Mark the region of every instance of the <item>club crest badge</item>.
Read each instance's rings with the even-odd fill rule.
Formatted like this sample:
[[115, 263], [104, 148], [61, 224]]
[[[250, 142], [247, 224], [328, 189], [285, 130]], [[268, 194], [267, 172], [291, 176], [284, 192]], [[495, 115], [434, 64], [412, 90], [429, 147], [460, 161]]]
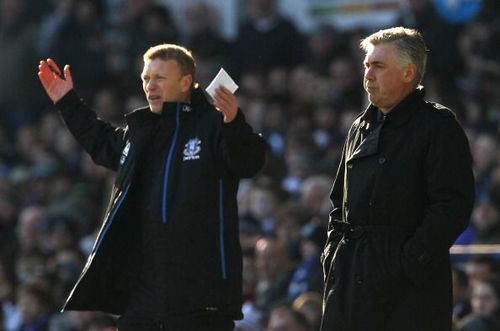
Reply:
[[183, 153], [184, 157], [183, 156], [183, 161], [194, 160], [196, 160], [200, 158], [199, 152], [201, 151], [201, 140], [197, 138], [192, 138], [185, 144]]

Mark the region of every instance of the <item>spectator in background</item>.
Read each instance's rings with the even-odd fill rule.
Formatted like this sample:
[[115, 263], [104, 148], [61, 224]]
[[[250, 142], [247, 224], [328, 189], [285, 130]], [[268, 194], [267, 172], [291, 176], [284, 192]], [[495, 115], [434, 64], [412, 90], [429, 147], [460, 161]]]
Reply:
[[34, 206], [25, 207], [19, 215], [18, 227], [17, 232], [18, 240], [19, 244], [20, 254], [28, 254], [38, 252], [40, 248], [40, 230], [42, 226], [42, 223], [46, 215], [44, 210], [41, 206], [32, 205]]
[[307, 319], [299, 312], [295, 311], [288, 305], [281, 305], [272, 309], [267, 325], [266, 331], [311, 331], [311, 327]]
[[15, 277], [11, 263], [7, 258], [1, 258], [0, 261], [0, 330], [10, 331], [15, 329], [19, 324], [19, 315], [15, 307]]
[[240, 242], [244, 253], [247, 252], [253, 255], [255, 247], [257, 241], [262, 237], [263, 233], [261, 228], [261, 224], [251, 216], [245, 216], [240, 218], [239, 223]]
[[101, 119], [114, 125], [115, 126], [124, 126], [124, 115], [123, 111], [124, 107], [123, 103], [123, 99], [118, 89], [111, 86], [107, 86], [98, 90], [95, 95], [93, 101], [93, 108], [99, 111], [98, 115]]
[[104, 31], [105, 24], [103, 8], [100, 1], [86, 0], [73, 1], [68, 0], [54, 2], [53, 14], [47, 17], [45, 24], [48, 28], [42, 32], [42, 41], [46, 43], [39, 46], [42, 50], [42, 55], [54, 54], [57, 61], [74, 64], [74, 75], [78, 80], [80, 93], [87, 98], [92, 98], [95, 89], [107, 81], [107, 74], [104, 60], [105, 56]]
[[[456, 92], [458, 84], [457, 78], [462, 68], [461, 60], [459, 56], [457, 40], [459, 31], [459, 25], [453, 25], [440, 16], [433, 4], [431, 0], [407, 0], [400, 17], [396, 24], [413, 28], [421, 32], [426, 42], [428, 48], [433, 54], [429, 57], [426, 80], [426, 84], [435, 95], [431, 95], [430, 98], [435, 99], [439, 102], [448, 105], [460, 113], [462, 109], [461, 104], [457, 103], [460, 98]], [[458, 117], [462, 117], [461, 112]]]
[[481, 133], [472, 139], [471, 144], [472, 158], [473, 156], [474, 173], [477, 185], [480, 193], [486, 193], [488, 189], [491, 172], [496, 165], [500, 163], [498, 158], [499, 152], [499, 142], [495, 135], [491, 133]]
[[331, 189], [331, 181], [326, 175], [311, 175], [302, 184], [300, 192], [300, 205], [308, 211], [311, 217], [319, 217], [324, 220], [323, 216], [327, 217], [331, 207], [329, 196]]
[[256, 253], [257, 282], [255, 302], [258, 308], [268, 311], [277, 305], [286, 302], [288, 288], [293, 271], [291, 263], [286, 250], [283, 244], [274, 239], [267, 237], [259, 240], [256, 245]]
[[471, 301], [472, 313], [459, 323], [457, 330], [460, 331], [495, 331], [500, 329], [500, 280], [482, 280], [473, 283], [471, 291]]
[[300, 253], [301, 259], [292, 276], [288, 290], [288, 301], [292, 302], [303, 293], [308, 292], [315, 292], [319, 294], [323, 293], [324, 286], [323, 281], [323, 272], [320, 260], [321, 251], [325, 244], [326, 238], [326, 231], [325, 227], [314, 224], [311, 222], [302, 226], [300, 246]]
[[489, 255], [474, 255], [469, 257], [465, 265], [465, 271], [469, 280], [469, 283], [472, 284], [479, 280], [488, 280], [497, 279], [500, 275], [500, 262], [496, 261], [494, 257]]
[[311, 216], [308, 210], [295, 203], [289, 203], [289, 204], [281, 207], [276, 214], [276, 222], [274, 234], [278, 241], [285, 245], [290, 258], [293, 262], [299, 262], [301, 258], [300, 251], [300, 245], [302, 234], [302, 228], [307, 222]]
[[207, 86], [222, 66], [227, 69], [231, 75], [230, 64], [228, 57], [231, 51], [230, 44], [222, 36], [219, 30], [221, 19], [216, 9], [210, 4], [203, 2], [196, 2], [187, 6], [184, 12], [185, 22], [187, 26], [186, 44], [198, 60], [198, 64], [197, 68], [200, 85]]
[[332, 26], [327, 24], [320, 24], [317, 28], [309, 33], [307, 43], [307, 56], [306, 60], [308, 65], [312, 71], [319, 75], [327, 75], [328, 73], [330, 64], [333, 59], [342, 56], [349, 55], [349, 50], [345, 36], [339, 31]]
[[496, 206], [500, 208], [500, 162], [492, 169], [491, 174], [490, 183], [491, 181], [490, 191], [489, 189], [491, 196], [492, 200], [496, 205]]
[[170, 43], [174, 44], [179, 42], [180, 38], [178, 29], [176, 25], [175, 20], [169, 8], [163, 5], [153, 3], [145, 8], [136, 19], [133, 25], [128, 26], [128, 34], [131, 38], [129, 47], [130, 57], [132, 68], [136, 68], [140, 70], [142, 67], [142, 55], [150, 46], [165, 43]]
[[[0, 258], [4, 257], [12, 257], [16, 250], [15, 230], [18, 212], [18, 205], [16, 196], [10, 188], [0, 188]], [[5, 174], [0, 174], [0, 177], [7, 175]], [[4, 180], [0, 178], [0, 182]]]
[[362, 90], [358, 87], [362, 85], [356, 65], [350, 57], [338, 57], [331, 60], [328, 70], [328, 93], [325, 100], [328, 104], [340, 109], [353, 108], [360, 109], [364, 104], [364, 100]]
[[5, 125], [9, 135], [15, 134], [17, 128], [28, 122], [32, 122], [38, 118], [38, 114], [35, 110], [37, 103], [40, 99], [40, 92], [36, 85], [36, 80], [33, 79], [32, 70], [29, 69], [30, 65], [36, 63], [36, 52], [34, 46], [36, 38], [35, 27], [31, 22], [27, 22], [26, 9], [27, 4], [25, 0], [0, 0], [0, 53], [0, 123]]
[[472, 221], [475, 231], [475, 235], [473, 243], [480, 244], [500, 244], [500, 210], [488, 194], [479, 194], [478, 198], [472, 214]]
[[322, 308], [322, 294], [315, 292], [304, 292], [294, 300], [292, 304], [292, 309], [302, 314], [308, 321], [311, 327], [311, 331], [319, 331], [321, 322]]
[[16, 306], [20, 315], [20, 325], [17, 329], [17, 331], [48, 331], [50, 317], [50, 313], [52, 310], [52, 302], [50, 288], [44, 284], [35, 282], [33, 283], [27, 283], [20, 286], [17, 291], [17, 295]]
[[304, 60], [304, 52], [301, 48], [302, 42], [302, 38], [291, 21], [281, 16], [277, 9], [277, 0], [251, 0], [249, 3], [249, 10], [250, 16], [247, 21], [240, 26], [235, 44], [234, 54], [232, 58], [234, 62], [233, 64], [237, 78], [246, 74], [265, 73], [276, 67], [280, 67], [291, 68]]
[[470, 297], [470, 290], [469, 281], [466, 273], [462, 270], [457, 267], [453, 267], [452, 271], [453, 311], [452, 317], [453, 319], [453, 325], [455, 326], [466, 316], [471, 312]]
[[243, 319], [235, 322], [235, 327], [234, 331], [264, 331], [263, 326], [264, 312], [251, 303], [245, 303], [243, 306], [243, 312], [244, 316]]
[[278, 200], [274, 192], [270, 188], [257, 186], [250, 189], [248, 200], [248, 216], [257, 221], [263, 234], [271, 235], [274, 232], [276, 224], [276, 215]]

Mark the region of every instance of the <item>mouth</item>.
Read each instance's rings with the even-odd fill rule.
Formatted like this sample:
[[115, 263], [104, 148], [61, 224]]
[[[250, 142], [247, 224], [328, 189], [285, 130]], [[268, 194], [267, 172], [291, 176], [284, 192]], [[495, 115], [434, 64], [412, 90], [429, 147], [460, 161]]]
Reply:
[[161, 98], [160, 96], [153, 95], [151, 95], [147, 97], [148, 101], [153, 102], [155, 102], [162, 99]]

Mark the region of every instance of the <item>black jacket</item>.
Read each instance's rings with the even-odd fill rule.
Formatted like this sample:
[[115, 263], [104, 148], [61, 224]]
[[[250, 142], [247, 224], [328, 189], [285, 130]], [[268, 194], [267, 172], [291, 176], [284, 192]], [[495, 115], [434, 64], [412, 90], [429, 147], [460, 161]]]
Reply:
[[[325, 305], [322, 330], [351, 331], [396, 331], [403, 330], [449, 331], [451, 327], [452, 302], [451, 297], [451, 275], [449, 259], [449, 248], [468, 223], [474, 200], [474, 185], [470, 152], [466, 136], [450, 110], [440, 105], [424, 101], [424, 90], [417, 89], [392, 110], [381, 124], [377, 126], [377, 109], [372, 105], [355, 120], [348, 134], [341, 163], [331, 193], [333, 208], [329, 224], [329, 237], [323, 256], [326, 276]], [[335, 241], [345, 231], [350, 231], [337, 246]]]
[[[228, 124], [223, 124], [222, 117], [207, 100], [202, 91], [197, 88], [192, 93], [191, 104], [177, 103], [166, 103], [161, 116], [167, 116], [171, 139], [168, 149], [164, 151], [162, 172], [145, 175], [152, 176], [153, 189], [161, 193], [161, 220], [167, 228], [169, 246], [165, 256], [169, 257], [169, 277], [165, 281], [174, 313], [182, 314], [202, 310], [224, 314], [237, 318], [241, 318], [242, 284], [241, 250], [238, 237], [238, 220], [236, 194], [240, 177], [254, 176], [264, 164], [266, 144], [259, 135], [253, 133], [240, 110], [234, 120]], [[117, 314], [122, 314], [129, 300], [131, 286], [137, 274], [141, 260], [138, 233], [138, 209], [129, 193], [133, 188], [138, 158], [148, 142], [155, 122], [148, 106], [126, 115], [127, 125], [125, 129], [115, 128], [97, 119], [95, 114], [71, 91], [56, 104], [68, 128], [96, 163], [117, 171], [110, 202], [96, 242], [85, 267], [63, 310], [97, 310]]]

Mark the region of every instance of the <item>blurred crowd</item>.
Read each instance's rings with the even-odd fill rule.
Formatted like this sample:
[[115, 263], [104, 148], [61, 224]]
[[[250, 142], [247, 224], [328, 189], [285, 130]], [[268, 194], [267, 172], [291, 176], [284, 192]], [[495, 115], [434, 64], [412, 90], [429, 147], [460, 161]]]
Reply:
[[[203, 1], [192, 1], [182, 14], [174, 15], [169, 7], [150, 0], [0, 0], [0, 331], [109, 331], [115, 329], [113, 316], [92, 312], [58, 312], [83, 267], [99, 228], [113, 175], [111, 171], [95, 165], [71, 137], [41, 87], [36, 76], [38, 61], [51, 56], [58, 63], [71, 65], [77, 91], [97, 112], [101, 118], [116, 125], [123, 125], [123, 114], [146, 104], [141, 87], [142, 54], [149, 46], [160, 43], [179, 43], [191, 49], [197, 61], [197, 81], [205, 88], [221, 66], [241, 85], [237, 95], [247, 119], [256, 131], [261, 132], [270, 145], [269, 162], [256, 178], [242, 181], [239, 189], [240, 238], [244, 254], [244, 319], [236, 324], [237, 331], [317, 331], [320, 317], [323, 277], [319, 258], [326, 236], [326, 226], [330, 209], [329, 193], [337, 168], [345, 136], [352, 121], [367, 105], [362, 85], [363, 55], [358, 46], [360, 39], [372, 32], [362, 29], [342, 31], [329, 24], [321, 24], [307, 33], [300, 31], [294, 22], [280, 14], [275, 0], [246, 0], [237, 35], [233, 40], [225, 39], [219, 29], [219, 13]], [[451, 24], [439, 15], [430, 0], [406, 0], [395, 24], [416, 28], [422, 32], [430, 50], [428, 68], [424, 81], [429, 99], [451, 107], [468, 134], [473, 156], [477, 199], [469, 227], [458, 240], [457, 244], [500, 244], [500, 3], [495, 0], [483, 0], [481, 10], [471, 22]], [[500, 330], [500, 258], [500, 254], [454, 257], [454, 318], [457, 331]], [[181, 19], [187, 27], [182, 32], [177, 24]]]

